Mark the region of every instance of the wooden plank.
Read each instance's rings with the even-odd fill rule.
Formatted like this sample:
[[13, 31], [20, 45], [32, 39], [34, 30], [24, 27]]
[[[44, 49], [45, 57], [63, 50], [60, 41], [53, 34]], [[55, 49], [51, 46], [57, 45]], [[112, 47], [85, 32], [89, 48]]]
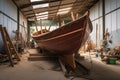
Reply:
[[59, 28], [59, 24], [58, 22], [56, 28]]
[[36, 31], [38, 32], [37, 24], [37, 20], [35, 18], [35, 23]]
[[79, 14], [77, 12], [76, 17], [76, 19], [79, 19]]
[[44, 22], [45, 32], [47, 32], [46, 24], [46, 20], [44, 20]]
[[71, 14], [72, 21], [75, 21], [75, 17], [72, 11]]
[[65, 61], [65, 63], [69, 65], [72, 69], [75, 69], [76, 67], [75, 61], [74, 54], [69, 54], [71, 55], [64, 55], [60, 58], [64, 61]]
[[50, 29], [54, 21], [54, 18], [53, 18], [50, 25], [48, 29], [49, 32], [50, 30]]
[[60, 59], [59, 60], [59, 61], [61, 68], [64, 73], [68, 72], [67, 71], [64, 65]]
[[34, 54], [30, 53], [29, 56], [51, 56], [55, 57], [53, 56], [58, 57], [59, 55], [48, 54], [44, 53], [46, 54], [42, 53], [44, 54], [36, 53]]
[[64, 20], [62, 20], [62, 26], [66, 25], [65, 24]]
[[96, 48], [98, 48], [98, 24], [96, 22]]
[[42, 26], [42, 19], [40, 19], [40, 27], [41, 35], [43, 33]]
[[59, 27], [61, 27], [61, 22], [60, 15], [58, 15], [58, 19]]
[[51, 60], [58, 59], [58, 57], [52, 56], [32, 56], [28, 57], [28, 60], [30, 61], [34, 61], [47, 60]]
[[[22, 42], [22, 40], [25, 42], [24, 44], [25, 44], [25, 47], [29, 47], [30, 48], [30, 44], [28, 43], [26, 44], [25, 40], [27, 40], [28, 37], [27, 32], [26, 32], [25, 25], [23, 21], [24, 34], [25, 33], [25, 40], [24, 39], [22, 39], [23, 37], [22, 37], [22, 34], [20, 33], [22, 38], [21, 39], [22, 39], [21, 42]], [[23, 44], [23, 43], [22, 44]], [[28, 45], [27, 45], [28, 44]]]

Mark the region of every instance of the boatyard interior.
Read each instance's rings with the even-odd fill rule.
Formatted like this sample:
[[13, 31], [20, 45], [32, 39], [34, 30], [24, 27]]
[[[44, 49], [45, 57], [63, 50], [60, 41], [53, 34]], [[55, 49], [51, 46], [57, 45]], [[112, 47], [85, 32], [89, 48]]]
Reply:
[[0, 0], [0, 80], [120, 80], [120, 34], [120, 0]]

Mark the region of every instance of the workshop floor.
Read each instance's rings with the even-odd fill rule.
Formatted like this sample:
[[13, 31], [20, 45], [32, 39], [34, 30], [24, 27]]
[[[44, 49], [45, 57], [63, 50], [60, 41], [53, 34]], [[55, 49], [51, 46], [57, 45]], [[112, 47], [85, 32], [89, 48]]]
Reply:
[[[28, 59], [27, 59], [29, 55], [29, 54], [27, 51], [26, 53], [22, 55], [21, 60], [19, 63], [14, 66], [16, 67], [10, 67], [9, 68], [8, 63], [4, 63], [0, 65], [0, 80], [87, 80], [89, 79], [77, 78], [68, 78], [64, 77], [64, 73], [60, 70], [60, 68], [55, 66], [53, 63], [54, 62], [40, 61], [28, 61]], [[92, 57], [92, 66], [91, 68], [90, 58], [88, 53], [82, 55], [86, 56], [85, 57], [85, 60], [82, 60], [81, 63], [87, 67], [90, 68], [91, 72], [91, 73], [87, 78], [94, 80], [120, 80], [120, 66], [119, 61], [116, 65], [112, 65], [101, 62], [100, 58], [96, 58], [94, 54], [95, 53], [91, 53]], [[31, 52], [35, 53], [35, 50], [34, 49], [30, 49], [30, 53]]]

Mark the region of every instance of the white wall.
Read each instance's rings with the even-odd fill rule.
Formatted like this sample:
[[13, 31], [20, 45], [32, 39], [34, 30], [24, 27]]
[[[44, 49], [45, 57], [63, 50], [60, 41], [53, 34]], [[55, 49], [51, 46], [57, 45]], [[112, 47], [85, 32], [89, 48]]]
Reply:
[[[11, 0], [0, 0], [0, 11], [1, 11], [13, 18], [15, 20], [17, 20], [17, 8], [13, 3]], [[5, 27], [6, 27], [11, 38], [13, 38], [15, 35], [12, 31], [17, 29], [17, 23], [12, 20], [6, 16], [0, 13], [0, 24]], [[0, 51], [3, 47], [3, 41], [1, 37], [1, 33], [0, 35]]]
[[20, 11], [20, 25], [21, 23], [20, 27], [20, 31], [22, 34], [22, 38], [23, 36], [24, 41], [27, 41], [27, 20]]
[[[17, 9], [16, 5], [11, 1], [13, 0], [0, 0], [0, 12], [1, 10], [0, 15], [0, 24], [4, 27], [6, 27], [11, 38], [12, 39], [14, 39], [15, 35], [12, 31], [14, 30], [14, 32], [17, 28]], [[25, 23], [25, 27], [27, 27], [27, 21], [24, 17], [23, 19], [23, 15], [21, 14], [20, 14], [20, 24], [23, 25], [23, 21]], [[0, 33], [0, 51], [1, 51], [3, 47], [4, 49], [3, 45], [3, 41]], [[11, 19], [5, 15], [11, 16], [9, 17], [13, 18]], [[1, 12], [5, 13], [7, 15], [2, 14]]]
[[120, 34], [119, 36], [120, 32], [120, 21], [119, 23], [120, 19], [120, 9], [116, 10], [115, 10], [115, 9], [120, 7], [120, 0], [105, 0], [106, 5], [105, 6], [105, 12], [106, 14], [113, 10], [114, 10], [116, 11], [114, 11], [107, 15], [106, 15], [105, 19], [106, 23], [105, 27], [106, 26], [107, 29], [108, 27], [108, 30], [110, 33], [112, 37], [112, 42], [113, 40], [112, 47], [114, 47], [116, 45], [120, 45], [120, 39], [119, 41], [120, 37]]
[[[17, 7], [10, 1], [12, 0], [0, 0], [0, 11], [1, 11], [13, 18], [13, 19], [17, 21]], [[0, 24], [2, 24], [2, 26], [6, 27], [10, 35], [10, 37], [13, 37], [14, 35], [11, 31], [11, 30], [17, 29], [17, 23], [12, 20], [4, 15], [0, 13]]]
[[[99, 48], [101, 44], [101, 40], [103, 39], [103, 34], [102, 36], [103, 31], [102, 26], [102, 16], [101, 18], [102, 14], [102, 1], [100, 1], [94, 5], [90, 10], [90, 18], [92, 22], [93, 26], [93, 32], [89, 35], [91, 35], [91, 38], [93, 41], [98, 47]], [[96, 27], [98, 27], [97, 34], [96, 31]], [[96, 39], [96, 34], [97, 36], [97, 41]], [[97, 45], [96, 43], [97, 42]]]
[[[120, 37], [120, 34], [119, 36], [120, 32], [120, 21], [119, 23], [120, 19], [120, 9], [115, 10], [115, 9], [120, 7], [120, 0], [105, 0], [105, 15], [106, 13], [105, 18], [105, 29], [109, 28], [108, 29], [109, 33], [111, 34], [113, 43], [112, 44], [111, 46], [112, 48], [116, 45], [120, 45], [120, 39], [119, 41]], [[102, 26], [102, 0], [100, 0], [98, 3], [93, 6], [90, 10], [90, 17], [93, 24], [93, 28], [94, 28], [92, 33], [91, 36], [94, 42], [96, 42], [96, 24], [98, 24], [99, 30], [98, 30], [100, 34], [98, 34], [98, 38], [97, 43], [98, 41], [98, 48], [100, 45], [100, 41], [102, 40], [103, 34], [102, 36], [103, 31]], [[113, 11], [114, 10], [116, 11]], [[111, 12], [112, 11], [114, 12]]]

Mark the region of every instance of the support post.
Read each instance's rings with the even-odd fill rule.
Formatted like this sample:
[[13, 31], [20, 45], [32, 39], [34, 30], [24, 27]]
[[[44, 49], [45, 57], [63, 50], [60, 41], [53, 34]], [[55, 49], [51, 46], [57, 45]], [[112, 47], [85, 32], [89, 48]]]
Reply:
[[42, 19], [40, 19], [40, 27], [41, 35], [43, 33], [42, 26]]
[[105, 38], [105, 34], [104, 36], [105, 30], [105, 0], [102, 0], [102, 13], [103, 19], [102, 17], [103, 25], [102, 23], [103, 29], [103, 40]]
[[61, 22], [60, 15], [58, 15], [58, 19], [59, 27], [61, 27]]
[[44, 20], [44, 22], [45, 32], [47, 32], [46, 25], [46, 20]]
[[75, 21], [75, 17], [72, 11], [71, 14], [72, 21]]
[[17, 29], [19, 32], [19, 23], [20, 25], [19, 20], [19, 14], [20, 16], [19, 12], [19, 8], [17, 8]]
[[51, 23], [48, 29], [49, 32], [50, 30], [50, 29], [54, 21], [54, 18], [53, 18]]
[[36, 31], [38, 32], [37, 24], [37, 20], [35, 18], [35, 23]]

